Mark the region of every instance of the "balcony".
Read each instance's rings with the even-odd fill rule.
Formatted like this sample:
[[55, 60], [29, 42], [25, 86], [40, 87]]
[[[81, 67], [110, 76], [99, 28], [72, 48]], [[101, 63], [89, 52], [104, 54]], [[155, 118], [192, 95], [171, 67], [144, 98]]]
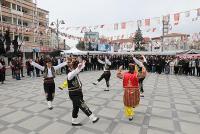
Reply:
[[10, 8], [3, 6], [2, 5], [1, 10], [2, 12], [7, 13], [11, 13], [11, 12]]
[[11, 8], [11, 13], [14, 14], [21, 16], [23, 16], [23, 12], [12, 9]]

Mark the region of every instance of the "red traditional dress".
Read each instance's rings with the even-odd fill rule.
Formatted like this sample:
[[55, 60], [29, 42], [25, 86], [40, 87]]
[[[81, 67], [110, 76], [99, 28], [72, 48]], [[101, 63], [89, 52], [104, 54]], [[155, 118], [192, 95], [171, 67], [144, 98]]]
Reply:
[[128, 72], [126, 72], [125, 74], [124, 72], [123, 79], [123, 80], [124, 97], [123, 98], [124, 104], [126, 107], [130, 107], [134, 108], [135, 107], [139, 104], [140, 100], [139, 82], [138, 78], [138, 74], [139, 73], [135, 72], [132, 74]]

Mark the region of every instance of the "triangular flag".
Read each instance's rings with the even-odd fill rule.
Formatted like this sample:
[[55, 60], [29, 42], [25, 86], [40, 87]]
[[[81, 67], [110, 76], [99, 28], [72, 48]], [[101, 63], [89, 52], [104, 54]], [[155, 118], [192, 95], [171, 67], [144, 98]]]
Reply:
[[163, 16], [164, 23], [165, 22], [169, 22], [170, 20], [170, 13], [169, 15]]
[[140, 27], [142, 26], [142, 21], [141, 20], [137, 20], [137, 24], [139, 28]]
[[197, 10], [197, 16], [200, 16], [200, 8], [198, 9]]
[[176, 13], [175, 15], [174, 13], [174, 25], [178, 25], [180, 18], [180, 13]]
[[115, 24], [114, 25], [114, 30], [118, 30], [118, 23], [117, 23]]
[[156, 28], [154, 28], [153, 27], [152, 32], [155, 32], [156, 30]]
[[159, 24], [160, 24], [160, 17], [157, 17], [156, 19], [156, 23]]
[[124, 23], [121, 23], [121, 29], [126, 29], [126, 22], [122, 22]]
[[100, 28], [104, 28], [104, 25], [101, 25]]
[[190, 11], [186, 11], [185, 13], [185, 17], [190, 17]]
[[150, 19], [145, 19], [145, 26], [150, 26]]

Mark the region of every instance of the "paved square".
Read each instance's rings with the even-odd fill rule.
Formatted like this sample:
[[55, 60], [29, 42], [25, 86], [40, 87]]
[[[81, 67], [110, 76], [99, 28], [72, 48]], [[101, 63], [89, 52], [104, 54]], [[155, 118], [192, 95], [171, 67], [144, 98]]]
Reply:
[[[104, 92], [105, 86], [105, 81], [100, 82], [96, 87], [91, 84], [101, 75], [102, 71], [95, 72], [84, 72], [80, 74], [80, 78], [83, 84], [84, 98], [89, 107], [100, 119], [98, 123], [92, 124], [82, 111], [80, 111], [79, 120], [83, 123], [83, 127], [71, 127], [71, 119], [72, 103], [68, 96], [68, 91], [61, 91], [56, 87], [56, 96], [53, 104], [55, 108], [51, 111], [48, 110], [44, 95], [43, 88], [42, 78], [24, 78], [20, 81], [16, 81], [10, 78], [10, 76], [7, 77], [4, 85], [0, 85], [0, 133], [3, 134], [78, 134], [199, 134], [200, 129], [200, 78], [196, 77], [185, 76], [165, 75], [149, 74], [144, 82], [145, 97], [141, 99], [140, 105], [136, 109], [136, 114], [133, 121], [131, 122], [126, 119], [123, 112], [123, 98], [122, 81], [116, 78], [116, 72], [112, 71], [111, 81], [110, 82], [111, 88], [110, 92]], [[57, 86], [64, 81], [66, 75], [56, 76], [56, 84]]]

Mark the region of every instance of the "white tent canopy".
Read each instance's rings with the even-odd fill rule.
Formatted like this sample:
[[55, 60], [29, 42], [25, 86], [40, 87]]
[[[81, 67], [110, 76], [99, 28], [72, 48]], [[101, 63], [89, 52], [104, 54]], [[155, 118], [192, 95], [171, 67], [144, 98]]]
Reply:
[[75, 47], [74, 47], [69, 50], [62, 50], [61, 54], [66, 55], [72, 54], [75, 55], [83, 55], [87, 54], [87, 52], [79, 50]]

